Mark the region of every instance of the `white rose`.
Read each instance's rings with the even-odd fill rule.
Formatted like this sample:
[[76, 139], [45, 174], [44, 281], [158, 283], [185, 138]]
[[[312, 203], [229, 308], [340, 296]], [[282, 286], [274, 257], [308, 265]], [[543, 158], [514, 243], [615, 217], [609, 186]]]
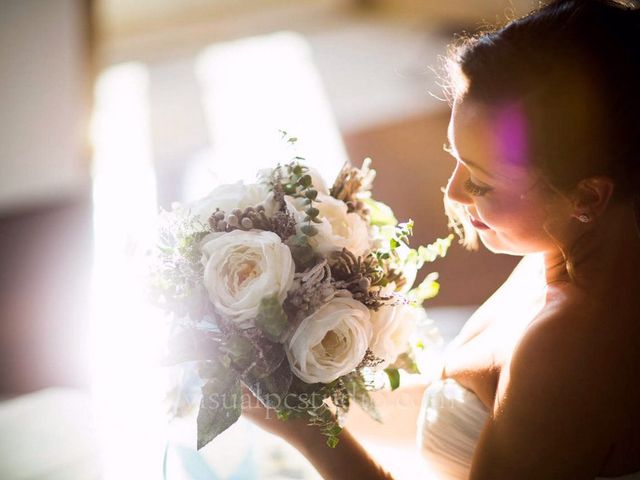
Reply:
[[369, 310], [361, 303], [349, 297], [336, 297], [303, 320], [285, 347], [288, 359], [294, 374], [307, 383], [329, 383], [337, 378], [354, 370], [362, 360], [368, 347], [371, 335], [370, 315]]
[[188, 207], [193, 214], [197, 215], [202, 223], [207, 224], [210, 216], [215, 212], [217, 208], [228, 214], [234, 209], [238, 208], [242, 210], [251, 206], [255, 207], [259, 205], [264, 205], [266, 216], [271, 216], [278, 207], [267, 187], [262, 184], [245, 184], [241, 180], [233, 184], [224, 184], [217, 187], [204, 197], [192, 203]]
[[235, 230], [228, 233], [217, 232], [207, 235], [200, 244], [203, 255], [204, 271], [204, 282], [211, 301], [219, 312], [231, 320], [240, 328], [247, 328], [254, 325], [252, 321], [257, 315], [261, 299], [267, 296], [276, 295], [280, 302], [284, 301], [293, 281], [295, 266], [289, 249], [275, 233], [255, 230], [247, 231]]
[[370, 348], [373, 354], [385, 361], [377, 368], [384, 368], [395, 361], [399, 355], [405, 352], [409, 349], [409, 342], [412, 335], [416, 328], [421, 315], [421, 309], [408, 305], [397, 305], [393, 306], [383, 306], [377, 311], [371, 313], [371, 321], [373, 328], [372, 340]]
[[[357, 213], [348, 213], [347, 205], [342, 201], [334, 198], [329, 195], [319, 194], [312, 206], [319, 210], [318, 218], [322, 223], [311, 223], [318, 230], [318, 234], [310, 238], [310, 245], [317, 251], [324, 254], [334, 250], [345, 248], [357, 256], [365, 254], [371, 247], [368, 224]], [[287, 197], [285, 200], [289, 210], [295, 217], [299, 228], [303, 225], [304, 211], [308, 206], [303, 204], [302, 199]]]

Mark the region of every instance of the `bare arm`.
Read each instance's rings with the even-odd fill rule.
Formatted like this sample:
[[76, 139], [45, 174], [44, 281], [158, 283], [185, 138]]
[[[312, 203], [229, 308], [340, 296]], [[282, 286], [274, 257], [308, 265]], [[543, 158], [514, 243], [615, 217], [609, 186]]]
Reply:
[[389, 480], [393, 478], [377, 464], [360, 444], [346, 429], [342, 431], [337, 447], [331, 448], [326, 445], [326, 438], [317, 427], [308, 425], [305, 419], [296, 419], [285, 421], [278, 420], [274, 411], [268, 409], [258, 402], [245, 387], [243, 398], [243, 415], [262, 428], [284, 439], [303, 454], [320, 474], [324, 479], [339, 480], [365, 479], [376, 480]]
[[427, 386], [427, 382], [404, 385], [402, 382], [401, 387], [395, 391], [383, 390], [371, 392], [371, 396], [382, 419], [382, 423], [377, 422], [373, 419], [357, 405], [352, 405], [346, 420], [346, 428], [358, 439], [366, 441], [371, 440], [377, 443], [397, 447], [414, 448], [416, 444], [417, 426], [417, 419], [419, 414], [423, 394]]
[[337, 447], [333, 449], [326, 447], [324, 437], [314, 428], [307, 428], [290, 440], [290, 443], [300, 451], [313, 465], [323, 478], [339, 480], [365, 479], [372, 480], [392, 480], [391, 476], [369, 456], [367, 452], [347, 430], [343, 430], [340, 436], [340, 441]]

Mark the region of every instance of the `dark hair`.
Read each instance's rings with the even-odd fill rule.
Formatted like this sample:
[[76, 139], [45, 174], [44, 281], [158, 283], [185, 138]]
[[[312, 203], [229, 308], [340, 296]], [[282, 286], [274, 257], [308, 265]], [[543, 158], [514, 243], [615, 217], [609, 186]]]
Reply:
[[499, 29], [466, 39], [452, 49], [448, 70], [453, 84], [462, 79], [465, 89], [452, 92], [492, 106], [517, 102], [523, 108], [528, 124], [528, 152], [531, 163], [540, 170], [551, 186], [567, 192], [583, 178], [595, 175], [608, 175], [615, 183], [615, 197], [622, 199], [638, 198], [640, 189], [640, 11], [638, 3], [607, 0], [558, 0], [539, 8]]

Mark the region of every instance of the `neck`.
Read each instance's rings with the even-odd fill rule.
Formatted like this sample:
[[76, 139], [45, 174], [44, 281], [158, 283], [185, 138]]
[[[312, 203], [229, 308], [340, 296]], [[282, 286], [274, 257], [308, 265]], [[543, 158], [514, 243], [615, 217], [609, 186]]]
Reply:
[[562, 252], [558, 249], [544, 254], [544, 266], [545, 280], [547, 284], [570, 281], [570, 276], [567, 270], [565, 258]]
[[622, 280], [638, 282], [640, 267], [640, 238], [637, 233], [632, 209], [625, 205], [618, 205], [608, 209], [606, 214], [598, 218], [593, 225], [588, 225], [573, 238], [565, 248], [544, 252], [545, 276], [547, 284], [562, 282], [571, 282], [580, 285], [600, 286], [604, 283], [611, 285], [619, 285]]

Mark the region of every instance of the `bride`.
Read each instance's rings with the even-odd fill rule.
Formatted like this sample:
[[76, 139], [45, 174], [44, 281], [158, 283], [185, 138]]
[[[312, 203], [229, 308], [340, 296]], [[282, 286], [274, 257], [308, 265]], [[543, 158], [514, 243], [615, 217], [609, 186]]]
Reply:
[[[640, 89], [640, 11], [629, 3], [600, 0], [558, 0], [500, 29], [465, 41], [452, 50], [448, 67], [453, 108], [449, 128], [449, 150], [456, 162], [446, 189], [446, 202], [466, 227], [469, 243], [475, 234], [491, 252], [525, 256], [510, 278], [471, 318], [447, 350], [441, 377], [427, 386], [419, 421], [421, 451], [443, 478], [500, 479], [587, 479], [616, 477], [640, 479]], [[259, 407], [245, 408], [245, 415], [298, 448], [325, 478], [390, 478], [346, 430], [336, 450], [327, 448], [316, 429], [307, 428], [304, 421], [270, 421]]]

